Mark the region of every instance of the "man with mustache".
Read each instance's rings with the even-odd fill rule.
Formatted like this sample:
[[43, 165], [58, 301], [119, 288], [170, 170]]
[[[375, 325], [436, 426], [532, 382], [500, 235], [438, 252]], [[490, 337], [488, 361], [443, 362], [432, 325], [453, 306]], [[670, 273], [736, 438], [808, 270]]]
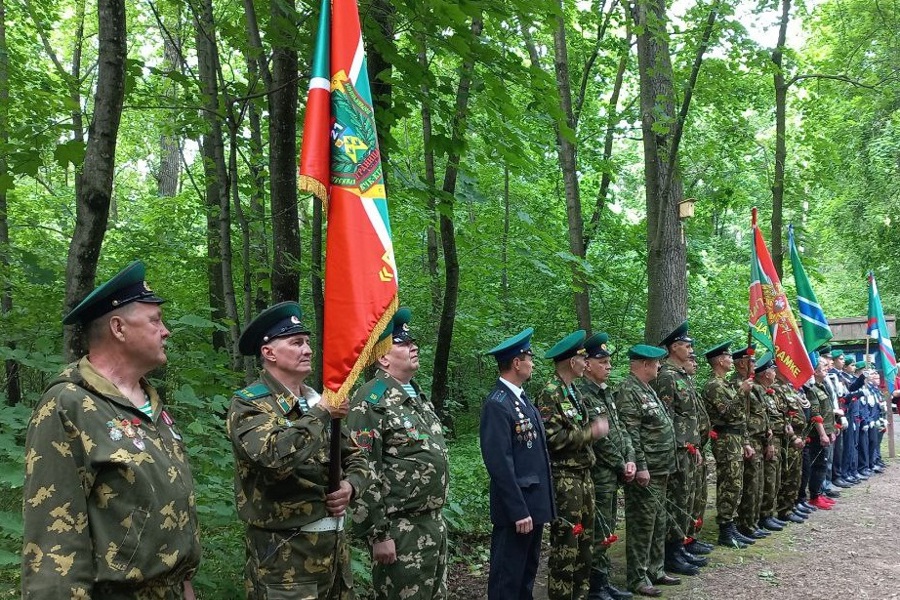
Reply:
[[338, 407], [327, 404], [305, 381], [312, 371], [308, 329], [302, 322], [302, 310], [296, 302], [282, 302], [265, 310], [246, 327], [239, 340], [239, 351], [246, 356], [259, 356], [263, 367], [258, 381], [234, 393], [226, 424], [233, 447], [236, 469], [235, 490], [238, 515], [246, 524], [245, 588], [248, 600], [262, 600], [292, 597], [323, 600], [347, 600], [352, 597], [349, 546], [343, 529], [347, 504], [368, 485], [371, 474], [360, 450], [350, 442], [346, 429], [342, 430], [341, 457], [343, 477], [336, 491], [327, 491], [332, 419], [345, 417], [349, 404], [346, 400]]

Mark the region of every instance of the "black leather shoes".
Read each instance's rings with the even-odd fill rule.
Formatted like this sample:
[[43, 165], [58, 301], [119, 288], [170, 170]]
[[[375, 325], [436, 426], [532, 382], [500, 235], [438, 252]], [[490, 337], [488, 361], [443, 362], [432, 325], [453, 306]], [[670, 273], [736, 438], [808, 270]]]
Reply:
[[841, 496], [840, 492], [830, 489], [826, 491], [825, 491], [824, 495], [827, 497], [832, 498], [838, 498]]
[[708, 559], [704, 557], [695, 555], [689, 552], [682, 545], [680, 553], [681, 558], [686, 562], [697, 567], [703, 567], [708, 565]]
[[632, 600], [633, 596], [631, 592], [623, 590], [617, 588], [611, 584], [607, 584], [606, 591], [610, 597], [616, 600]]
[[685, 550], [691, 554], [696, 555], [705, 555], [710, 554], [712, 550], [712, 546], [708, 544], [702, 543], [697, 540], [695, 540], [684, 546]]
[[653, 580], [654, 585], [662, 585], [669, 586], [680, 585], [682, 581], [678, 578], [667, 574], [660, 577]]
[[779, 519], [790, 523], [801, 524], [805, 522], [805, 519], [793, 513], [787, 515], [783, 515], [784, 518], [782, 520], [782, 516], [779, 516]]
[[653, 586], [647, 585], [642, 585], [635, 588], [634, 592], [642, 596], [651, 597], [658, 597], [662, 595], [662, 590]]
[[842, 478], [838, 478], [840, 479], [833, 480], [832, 483], [835, 486], [846, 489], [852, 487], [851, 484]]
[[761, 530], [774, 532], [783, 530], [783, 526], [779, 525], [770, 517], [766, 517], [765, 519], [761, 519], [758, 524]]

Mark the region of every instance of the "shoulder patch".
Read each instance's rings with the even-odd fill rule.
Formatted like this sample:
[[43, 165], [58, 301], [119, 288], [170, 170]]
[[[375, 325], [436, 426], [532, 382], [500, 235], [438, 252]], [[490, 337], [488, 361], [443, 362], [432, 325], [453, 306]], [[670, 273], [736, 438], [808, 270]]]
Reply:
[[246, 400], [252, 400], [270, 395], [271, 395], [271, 391], [263, 383], [258, 383], [234, 392], [234, 395]]
[[503, 402], [506, 396], [506, 392], [499, 389], [494, 389], [489, 395], [487, 399], [490, 401]]
[[387, 385], [381, 380], [376, 380], [373, 385], [372, 388], [366, 397], [366, 401], [372, 404], [378, 404], [381, 398], [387, 389]]

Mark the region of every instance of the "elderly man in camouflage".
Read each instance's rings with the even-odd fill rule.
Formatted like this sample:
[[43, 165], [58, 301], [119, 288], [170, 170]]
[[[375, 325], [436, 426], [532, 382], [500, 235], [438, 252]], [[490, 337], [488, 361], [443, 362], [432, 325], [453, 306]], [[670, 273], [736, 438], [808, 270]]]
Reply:
[[742, 358], [746, 353], [746, 348], [731, 354], [729, 350], [731, 342], [726, 340], [703, 352], [713, 372], [702, 392], [710, 419], [713, 453], [716, 463], [716, 502], [719, 531], [718, 544], [729, 547], [745, 548], [747, 544], [753, 544], [754, 540], [741, 535], [737, 530], [735, 521], [743, 487], [744, 460], [756, 454], [746, 435], [746, 411], [745, 394], [749, 393], [751, 382], [746, 377], [735, 387], [725, 378], [732, 369], [735, 357]]
[[787, 523], [776, 518], [777, 500], [781, 484], [781, 457], [786, 433], [785, 418], [782, 406], [783, 401], [778, 398], [774, 385], [777, 371], [772, 354], [766, 353], [755, 367], [756, 380], [764, 389], [763, 399], [769, 428], [772, 433], [768, 441], [773, 450], [763, 463], [763, 490], [757, 527], [770, 531], [781, 531]]
[[636, 465], [631, 440], [618, 418], [618, 412], [607, 383], [611, 368], [611, 354], [607, 344], [609, 339], [607, 333], [596, 333], [585, 341], [586, 363], [585, 375], [578, 388], [585, 400], [593, 409], [597, 416], [604, 416], [608, 419], [609, 432], [607, 436], [594, 441], [593, 446], [596, 462], [592, 470], [592, 478], [594, 485], [596, 515], [594, 525], [594, 536], [590, 582], [589, 600], [629, 600], [633, 595], [615, 587], [610, 583], [610, 561], [607, 555], [607, 549], [615, 540], [618, 493], [621, 485], [632, 481], [636, 473]]
[[776, 382], [772, 386], [775, 391], [778, 404], [784, 415], [783, 436], [781, 458], [781, 480], [776, 502], [778, 520], [802, 524], [808, 517], [807, 513], [798, 510], [795, 505], [799, 494], [802, 474], [803, 449], [805, 445], [805, 432], [807, 425], [804, 409], [810, 406], [802, 394], [797, 392], [784, 374], [779, 371], [776, 375]]
[[447, 598], [447, 528], [441, 512], [448, 493], [448, 454], [441, 424], [430, 402], [412, 379], [419, 368], [418, 349], [408, 327], [411, 316], [409, 309], [400, 308], [381, 336], [382, 340], [391, 339], [390, 350], [377, 361], [378, 371], [375, 377], [363, 385], [353, 397], [348, 422], [352, 437], [363, 450], [378, 481], [361, 495], [352, 517], [357, 529], [371, 547], [373, 563], [373, 582], [377, 599], [431, 600]]
[[310, 373], [312, 352], [309, 345], [309, 331], [301, 321], [302, 313], [297, 302], [283, 302], [265, 310], [248, 325], [239, 340], [239, 351], [246, 356], [260, 356], [263, 371], [257, 381], [234, 394], [227, 418], [227, 431], [232, 443], [236, 467], [235, 490], [238, 515], [246, 524], [245, 588], [248, 600], [299, 598], [306, 600], [346, 600], [352, 597], [349, 549], [344, 532], [344, 513], [352, 496], [366, 487], [371, 476], [364, 458], [343, 430], [341, 444], [341, 463], [344, 478], [336, 491], [327, 493], [332, 420], [347, 415], [348, 403], [335, 407], [321, 401], [319, 394], [304, 382]]
[[640, 595], [654, 597], [662, 595], [662, 591], [654, 585], [678, 585], [680, 580], [667, 574], [664, 569], [664, 548], [667, 531], [666, 495], [669, 478], [675, 467], [675, 435], [671, 420], [664, 406], [648, 383], [657, 377], [661, 359], [666, 355], [665, 350], [654, 346], [636, 345], [629, 350], [630, 373], [617, 390], [616, 401], [620, 418], [632, 440], [637, 471], [634, 480], [625, 486], [626, 558], [627, 583], [630, 589]]
[[810, 432], [808, 436], [808, 446], [811, 461], [809, 483], [809, 505], [819, 510], [830, 510], [835, 502], [824, 495], [823, 486], [825, 481], [827, 464], [826, 450], [834, 442], [834, 421], [833, 402], [825, 386], [825, 382], [827, 375], [828, 361], [819, 360], [815, 368], [814, 383], [807, 388], [806, 396], [810, 404]]
[[26, 435], [24, 501], [24, 545], [22, 553], [22, 597], [27, 600], [99, 599], [110, 600], [157, 600], [194, 599], [190, 581], [199, 564], [200, 552], [193, 485], [180, 432], [145, 375], [166, 362], [165, 343], [169, 333], [161, 319], [160, 299], [144, 284], [145, 265], [136, 260], [106, 283], [97, 288], [63, 319], [64, 324], [82, 324], [87, 336], [88, 354], [52, 380], [34, 412]]
[[[770, 459], [775, 449], [770, 445], [771, 431], [769, 427], [764, 398], [766, 388], [753, 381], [748, 393], [741, 392], [740, 395], [746, 404], [746, 423], [747, 437], [754, 452], [748, 457], [745, 453], [745, 459], [742, 494], [738, 510], [737, 523], [739, 532], [746, 537], [761, 539], [768, 536], [769, 532], [758, 527], [759, 516], [763, 492], [763, 461]], [[736, 370], [730, 380], [733, 387], [741, 387], [744, 380], [753, 380], [754, 372], [754, 359], [748, 348], [741, 357], [735, 359]]]
[[[703, 461], [699, 421], [703, 410], [700, 399], [688, 372], [693, 341], [688, 335], [688, 324], [686, 320], [666, 336], [659, 344], [668, 350], [668, 356], [663, 363], [657, 376], [650, 384], [670, 414], [675, 435], [675, 469], [669, 479], [667, 494], [670, 518], [665, 550], [665, 570], [676, 574], [697, 575], [700, 567], [708, 563], [707, 559], [685, 551], [684, 542], [693, 520], [692, 512], [696, 495], [696, 473]], [[697, 548], [702, 551], [708, 552], [707, 548]]]
[[595, 463], [592, 442], [608, 433], [608, 423], [605, 416], [591, 416], [590, 406], [572, 384], [583, 375], [586, 365], [584, 348], [585, 332], [580, 330], [565, 337], [545, 353], [545, 358], [554, 360], [555, 373], [540, 391], [536, 402], [545, 428], [554, 486], [557, 517], [551, 524], [548, 593], [550, 600], [585, 600], [589, 592], [595, 512], [595, 501], [591, 470]]
[[[707, 554], [712, 552], [714, 546], [698, 539], [703, 525], [708, 498], [708, 488], [709, 462], [705, 458], [704, 453], [704, 459], [695, 473], [694, 480], [694, 487], [696, 491], [693, 507], [689, 512], [692, 518], [687, 533], [688, 537], [685, 541], [685, 550], [692, 554]], [[700, 410], [698, 414], [698, 423], [700, 435], [700, 448], [702, 454], [710, 441], [710, 422], [709, 415], [701, 393]], [[692, 348], [685, 370], [692, 382], [696, 382], [696, 375], [699, 366], [696, 354]]]

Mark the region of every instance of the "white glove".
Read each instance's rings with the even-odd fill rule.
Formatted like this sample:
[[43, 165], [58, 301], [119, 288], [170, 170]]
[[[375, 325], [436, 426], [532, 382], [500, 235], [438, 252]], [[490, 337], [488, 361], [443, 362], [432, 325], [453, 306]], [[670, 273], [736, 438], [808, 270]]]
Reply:
[[849, 424], [847, 418], [843, 416], [842, 415], [840, 420], [841, 422], [842, 428], [847, 429]]
[[836, 409], [833, 411], [836, 416], [840, 416], [843, 417], [844, 413], [845, 412], [841, 409]]
[[875, 425], [875, 421], [869, 421], [869, 425], [870, 427], [874, 427]]
[[869, 429], [869, 425], [868, 424], [864, 424], [862, 428], [863, 431], [867, 431]]
[[874, 397], [870, 396], [868, 399], [868, 404], [871, 408], [872, 407], [875, 405], [875, 401], [876, 402]]

